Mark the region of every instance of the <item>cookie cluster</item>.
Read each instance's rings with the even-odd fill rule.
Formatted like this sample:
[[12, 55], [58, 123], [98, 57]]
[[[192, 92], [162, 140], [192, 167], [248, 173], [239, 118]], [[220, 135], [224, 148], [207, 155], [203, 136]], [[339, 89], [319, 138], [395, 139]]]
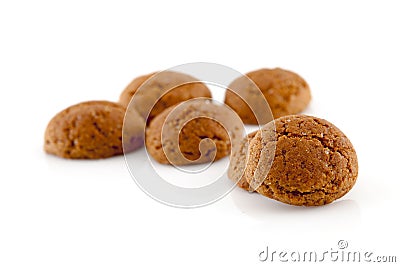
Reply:
[[[264, 125], [258, 130], [247, 135], [239, 142], [232, 142], [232, 131], [226, 125], [237, 127], [232, 116], [211, 101], [212, 95], [207, 86], [190, 75], [171, 71], [153, 73], [136, 78], [123, 90], [117, 103], [106, 101], [88, 101], [71, 106], [57, 114], [48, 124], [45, 134], [44, 150], [59, 157], [75, 159], [94, 159], [105, 158], [133, 151], [145, 145], [150, 155], [161, 164], [183, 165], [213, 162], [231, 154], [228, 177], [242, 188], [251, 192], [255, 191], [267, 197], [292, 205], [316, 206], [327, 204], [343, 196], [353, 187], [358, 175], [358, 165], [356, 153], [350, 141], [338, 128], [328, 121], [307, 115], [297, 115], [307, 107], [311, 99], [310, 88], [306, 81], [296, 73], [278, 68], [252, 71], [232, 82], [226, 92], [225, 103], [244, 124]], [[273, 116], [263, 116], [260, 99], [267, 103]], [[223, 118], [223, 124], [215, 118]], [[191, 102], [194, 99], [201, 99], [197, 102]], [[186, 105], [180, 105], [185, 102], [191, 103]]]
[[[117, 103], [108, 101], [87, 101], [69, 107], [55, 115], [48, 124], [45, 134], [44, 150], [48, 153], [64, 158], [77, 159], [101, 159], [134, 151], [144, 145], [146, 127], [151, 124], [153, 119], [162, 113], [178, 103], [194, 98], [211, 98], [211, 91], [202, 82], [192, 82], [195, 78], [183, 73], [166, 71], [158, 73], [153, 73], [136, 78], [123, 90]], [[123, 125], [125, 115], [131, 119]], [[135, 94], [136, 102], [130, 105], [131, 100]], [[155, 158], [162, 163], [162, 158]]]

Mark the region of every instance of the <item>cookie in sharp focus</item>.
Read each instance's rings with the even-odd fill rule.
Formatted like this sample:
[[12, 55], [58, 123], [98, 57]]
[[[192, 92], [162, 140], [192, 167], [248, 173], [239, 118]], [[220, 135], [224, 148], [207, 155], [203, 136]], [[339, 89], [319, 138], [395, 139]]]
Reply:
[[327, 204], [342, 197], [352, 188], [356, 181], [358, 173], [358, 164], [356, 152], [350, 141], [341, 130], [328, 121], [314, 117], [303, 115], [293, 115], [279, 118], [265, 125], [250, 142], [249, 163], [247, 167], [245, 176], [252, 188], [256, 188], [257, 192], [268, 197], [288, 204], [302, 206], [317, 206]]

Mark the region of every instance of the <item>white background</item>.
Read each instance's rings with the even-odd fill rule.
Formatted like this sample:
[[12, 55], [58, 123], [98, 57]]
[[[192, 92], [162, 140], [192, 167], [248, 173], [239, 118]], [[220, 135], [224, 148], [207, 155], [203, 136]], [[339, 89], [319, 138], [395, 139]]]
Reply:
[[[248, 1], [241, 3], [210, 1], [158, 1], [39, 1], [0, 1], [1, 172], [0, 185], [0, 266], [251, 266], [271, 264], [258, 261], [258, 254], [268, 246], [273, 250], [336, 250], [338, 240], [347, 240], [351, 251], [372, 251], [377, 255], [396, 255], [400, 262], [398, 217], [399, 193], [399, 142], [398, 101], [400, 61], [400, 19], [397, 1]], [[218, 203], [198, 209], [179, 209], [165, 206], [151, 199], [138, 188], [130, 176], [122, 157], [96, 161], [68, 161], [46, 155], [42, 150], [44, 129], [55, 113], [68, 106], [85, 100], [100, 99], [117, 100], [122, 89], [136, 76], [197, 60], [227, 65], [244, 73], [262, 67], [281, 67], [296, 71], [309, 82], [313, 95], [311, 106], [306, 112], [329, 120], [343, 130], [355, 146], [359, 159], [359, 178], [353, 190], [340, 200], [327, 206], [315, 208], [292, 207], [237, 189]]]

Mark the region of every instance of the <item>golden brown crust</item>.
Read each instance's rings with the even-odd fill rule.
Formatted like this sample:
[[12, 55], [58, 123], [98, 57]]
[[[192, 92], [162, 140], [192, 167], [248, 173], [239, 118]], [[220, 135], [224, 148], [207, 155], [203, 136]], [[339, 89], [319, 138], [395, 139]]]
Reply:
[[[282, 202], [294, 205], [315, 206], [327, 204], [345, 195], [353, 186], [357, 179], [358, 169], [357, 155], [349, 139], [335, 126], [326, 120], [304, 115], [293, 115], [280, 118], [264, 126], [251, 141], [250, 148], [249, 164], [247, 167], [245, 176], [250, 184], [255, 181], [262, 181], [261, 185], [256, 189], [258, 193]], [[273, 159], [271, 167], [266, 177], [257, 177], [257, 173], [263, 173], [263, 167], [272, 155]], [[276, 148], [275, 153], [272, 151]]]
[[[273, 69], [261, 69], [247, 73], [246, 76], [256, 84], [269, 104], [271, 110], [274, 118], [278, 118], [282, 116], [297, 114], [306, 108], [311, 99], [311, 95], [309, 87], [305, 80], [297, 74], [293, 72], [278, 68]], [[246, 77], [240, 77], [231, 83], [229, 87], [233, 92], [227, 90], [225, 98], [225, 103], [235, 110], [242, 119], [244, 123], [251, 124], [258, 124], [256, 118], [249, 106], [258, 109], [254, 98], [258, 97], [248, 86]], [[247, 101], [245, 102], [234, 93], [237, 93]], [[259, 122], [263, 124], [267, 122]]]
[[[164, 110], [169, 107], [179, 103], [193, 98], [204, 97], [211, 98], [211, 93], [207, 86], [200, 82], [192, 82], [198, 79], [182, 73], [170, 71], [165, 71], [157, 73], [153, 73], [135, 78], [124, 90], [120, 96], [119, 103], [125, 107], [128, 106], [132, 98], [141, 86], [144, 85], [144, 91], [149, 95], [143, 98], [143, 102], [153, 102], [148, 100], [154, 98], [154, 103], [138, 103], [136, 107], [143, 117], [148, 117], [147, 123], [150, 123], [150, 121]], [[149, 115], [147, 108], [151, 109]]]
[[79, 159], [91, 159], [106, 158], [123, 153], [122, 142], [122, 131], [125, 109], [119, 104], [107, 101], [88, 101], [71, 106], [55, 115], [48, 124], [45, 134], [45, 139], [44, 150], [48, 153], [64, 158]]
[[[164, 164], [183, 165], [208, 162], [218, 160], [226, 156], [230, 153], [231, 142], [228, 134], [223, 126], [212, 118], [212, 105], [209, 109], [211, 113], [203, 113], [194, 105], [190, 105], [178, 111], [180, 113], [175, 116], [181, 121], [188, 121], [182, 128], [178, 126], [180, 122], [168, 117], [176, 106], [169, 107], [153, 119], [146, 131], [146, 147], [150, 155], [158, 162]], [[181, 157], [174, 144], [174, 140], [178, 135], [179, 149], [184, 157]], [[189, 120], [186, 119], [193, 113], [197, 114], [196, 118]], [[204, 142], [201, 146], [201, 142], [207, 139], [211, 139], [215, 146], [210, 142]], [[168, 130], [165, 126], [167, 124], [175, 126]], [[162, 144], [162, 131], [164, 131], [164, 139]], [[206, 116], [207, 118], [201, 116]]]

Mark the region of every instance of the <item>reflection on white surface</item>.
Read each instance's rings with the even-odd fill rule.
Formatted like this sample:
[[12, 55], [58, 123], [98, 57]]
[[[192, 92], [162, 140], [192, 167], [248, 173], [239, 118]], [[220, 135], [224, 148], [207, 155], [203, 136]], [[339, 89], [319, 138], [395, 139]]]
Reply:
[[[307, 229], [311, 226], [331, 225], [333, 223], [347, 227], [357, 224], [361, 218], [360, 214], [361, 214], [359, 205], [356, 200], [342, 198], [327, 205], [314, 207], [294, 206], [279, 202], [256, 193], [251, 193], [247, 192], [242, 189], [237, 187], [229, 194], [235, 204], [242, 212], [250, 217], [271, 223], [279, 222], [280, 225], [296, 223], [297, 227], [301, 226], [302, 224], [307, 225]], [[288, 220], [281, 220], [286, 217]]]
[[[152, 158], [150, 158], [152, 164], [157, 174], [168, 183], [181, 187], [188, 188], [196, 188], [205, 186], [211, 184], [217, 180], [225, 174], [229, 164], [229, 157], [226, 157], [211, 164], [206, 163], [206, 164], [191, 165], [185, 166], [186, 173], [181, 170], [170, 165], [161, 164], [157, 162]], [[202, 170], [199, 172], [195, 172], [200, 169]], [[193, 172], [189, 171], [193, 170]]]

